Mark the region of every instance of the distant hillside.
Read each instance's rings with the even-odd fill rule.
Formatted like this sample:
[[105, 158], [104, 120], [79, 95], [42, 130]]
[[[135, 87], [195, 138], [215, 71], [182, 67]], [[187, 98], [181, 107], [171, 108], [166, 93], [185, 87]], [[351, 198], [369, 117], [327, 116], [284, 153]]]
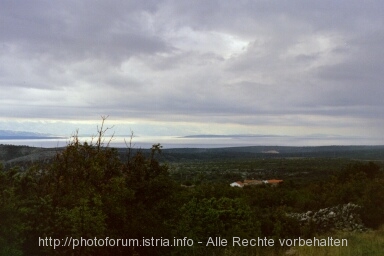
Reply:
[[43, 161], [54, 157], [57, 152], [62, 149], [45, 148], [41, 148], [25, 146], [5, 145], [0, 144], [0, 163], [7, 165], [22, 165], [33, 162], [39, 161]]
[[[266, 158], [307, 158], [311, 157], [324, 158], [343, 158], [363, 160], [371, 160], [384, 161], [384, 146], [327, 146], [305, 147], [273, 146], [250, 146], [248, 147], [209, 148], [185, 148], [163, 149], [161, 157], [166, 161], [176, 162], [183, 160], [197, 160], [202, 161], [207, 160], [230, 159], [235, 159]], [[119, 149], [119, 152], [123, 153], [123, 149]]]
[[[206, 148], [182, 148], [166, 149], [162, 150], [162, 154], [158, 156], [161, 162], [204, 161], [234, 159], [238, 160], [274, 158], [338, 158], [362, 160], [380, 161], [384, 161], [384, 146], [331, 146], [309, 147], [294, 147], [272, 146], [253, 146], [251, 147]], [[0, 145], [0, 161], [7, 165], [15, 165], [38, 161], [43, 161], [53, 157], [58, 152], [64, 148], [39, 148], [26, 146]], [[122, 160], [127, 157], [127, 148], [116, 148]], [[139, 150], [145, 154], [150, 155], [150, 149], [133, 149], [131, 153], [133, 155]]]

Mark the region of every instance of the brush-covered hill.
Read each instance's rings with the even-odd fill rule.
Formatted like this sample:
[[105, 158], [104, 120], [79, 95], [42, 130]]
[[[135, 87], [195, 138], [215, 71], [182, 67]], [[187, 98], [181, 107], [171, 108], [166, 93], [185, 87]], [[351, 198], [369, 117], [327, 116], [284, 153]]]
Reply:
[[238, 159], [261, 158], [308, 158], [312, 157], [325, 158], [344, 158], [361, 160], [384, 161], [384, 146], [325, 146], [303, 147], [277, 146], [252, 146], [248, 147], [239, 147], [217, 148], [183, 148], [167, 149], [163, 150], [164, 158], [170, 161], [178, 161], [181, 159], [189, 160], [224, 159]]
[[[249, 147], [208, 148], [181, 148], [163, 149], [159, 160], [166, 162], [178, 162], [194, 160], [201, 161], [205, 161], [225, 159], [234, 159], [238, 160], [247, 159], [280, 158], [339, 158], [376, 161], [384, 161], [384, 146], [329, 146], [307, 147], [268, 146], [253, 146]], [[6, 165], [23, 165], [27, 163], [47, 160], [55, 156], [57, 152], [63, 150], [63, 148], [44, 148], [24, 146], [6, 145], [0, 145], [0, 162]], [[116, 148], [122, 160], [126, 158], [128, 152], [127, 148]], [[132, 154], [139, 150], [146, 154], [150, 154], [150, 149], [132, 149]]]
[[50, 159], [55, 156], [57, 152], [62, 150], [62, 148], [43, 148], [26, 146], [6, 145], [0, 144], [0, 162], [7, 166], [8, 165], [22, 165], [34, 162], [40, 161], [44, 161]]

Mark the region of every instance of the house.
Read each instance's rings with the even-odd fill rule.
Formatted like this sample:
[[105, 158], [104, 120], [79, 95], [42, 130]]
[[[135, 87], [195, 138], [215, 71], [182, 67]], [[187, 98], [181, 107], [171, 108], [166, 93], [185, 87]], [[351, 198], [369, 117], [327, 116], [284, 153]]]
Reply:
[[270, 180], [244, 180], [244, 182], [238, 181], [234, 182], [229, 185], [232, 187], [241, 187], [241, 188], [245, 186], [252, 186], [257, 185], [268, 184], [272, 186], [278, 186], [281, 182], [282, 184], [283, 180], [272, 179]]
[[263, 181], [259, 180], [244, 180], [244, 184], [245, 186], [250, 185], [259, 185], [263, 184]]
[[236, 181], [238, 182], [234, 182], [229, 185], [232, 187], [238, 187], [242, 188], [244, 185], [244, 183], [240, 181]]

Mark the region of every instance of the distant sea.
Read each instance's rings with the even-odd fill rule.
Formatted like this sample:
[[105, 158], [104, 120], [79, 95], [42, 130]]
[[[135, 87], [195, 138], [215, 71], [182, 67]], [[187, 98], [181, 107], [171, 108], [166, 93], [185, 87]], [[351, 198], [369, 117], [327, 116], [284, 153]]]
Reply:
[[[316, 136], [310, 137], [272, 136], [220, 136], [199, 135], [195, 136], [178, 137], [176, 136], [138, 136], [133, 138], [132, 143], [132, 147], [137, 148], [149, 148], [154, 144], [160, 143], [165, 148], [217, 148], [230, 147], [253, 146], [317, 146], [340, 145], [384, 145], [384, 141], [375, 139], [338, 137], [320, 137]], [[20, 138], [16, 139], [0, 139], [0, 144], [17, 145], [23, 145], [37, 147], [47, 148], [64, 147], [69, 143], [70, 138], [29, 138], [23, 139]], [[110, 147], [124, 148], [129, 144], [130, 136], [114, 136], [110, 142]], [[81, 141], [91, 142], [91, 137], [79, 137]], [[108, 145], [108, 136], [104, 141], [104, 145]]]
[[[134, 137], [130, 145], [135, 148], [149, 148], [154, 144], [160, 143], [165, 148], [214, 148], [258, 145], [257, 141], [245, 141], [240, 139], [224, 138], [190, 138], [167, 136], [147, 136], [143, 137]], [[23, 145], [37, 147], [47, 148], [64, 147], [70, 142], [70, 138], [66, 138], [40, 139], [34, 138], [36, 139], [14, 139], [0, 140], [0, 144]], [[115, 137], [110, 141], [107, 137], [102, 144], [106, 145], [109, 143], [110, 146], [120, 148], [128, 147], [130, 142], [130, 136], [125, 137]], [[79, 137], [80, 141], [84, 142], [85, 141], [89, 142], [93, 139], [90, 137]]]

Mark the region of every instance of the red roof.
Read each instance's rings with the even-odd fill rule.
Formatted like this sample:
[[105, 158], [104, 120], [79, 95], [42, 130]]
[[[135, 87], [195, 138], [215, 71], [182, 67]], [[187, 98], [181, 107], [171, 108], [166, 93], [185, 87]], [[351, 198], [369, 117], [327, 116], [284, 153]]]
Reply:
[[273, 184], [277, 184], [283, 182], [283, 180], [279, 180], [274, 179], [270, 180], [267, 180], [268, 183]]

